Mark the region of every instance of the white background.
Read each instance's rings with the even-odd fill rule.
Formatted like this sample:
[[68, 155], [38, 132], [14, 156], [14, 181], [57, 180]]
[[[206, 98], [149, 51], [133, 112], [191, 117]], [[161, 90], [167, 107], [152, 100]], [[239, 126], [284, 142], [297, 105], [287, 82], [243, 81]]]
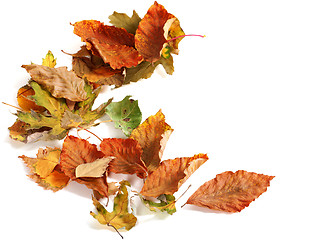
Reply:
[[[177, 203], [178, 210], [174, 215], [154, 214], [142, 208], [137, 208], [138, 224], [128, 232], [121, 231], [125, 239], [279, 239], [315, 239], [315, 192], [316, 98], [316, 1], [269, 0], [195, 1], [174, 1], [160, 0], [167, 10], [179, 18], [185, 33], [206, 34], [207, 38], [187, 37], [179, 44], [180, 54], [174, 57], [175, 73], [171, 76], [166, 75], [163, 69], [158, 69], [151, 78], [113, 91], [109, 90], [99, 97], [98, 104], [113, 96], [118, 102], [127, 94], [138, 100], [144, 119], [161, 109], [166, 116], [166, 120], [175, 130], [167, 144], [163, 159], [207, 153], [210, 158], [180, 189], [176, 196], [181, 195], [191, 183], [191, 188]], [[24, 154], [31, 157], [36, 155], [38, 147], [60, 146], [61, 142], [43, 142], [27, 145], [9, 140], [7, 128], [13, 124], [15, 109], [1, 104], [1, 172], [0, 176], [1, 196], [0, 208], [1, 228], [1, 239], [121, 239], [116, 233], [99, 224], [89, 215], [89, 211], [94, 209], [91, 199], [91, 191], [82, 185], [73, 182], [66, 188], [56, 193], [44, 190], [26, 176], [28, 171], [18, 156]], [[57, 58], [57, 65], [71, 67], [71, 58], [60, 51], [76, 52], [81, 44], [80, 38], [72, 33], [73, 28], [69, 23], [87, 19], [95, 19], [108, 23], [107, 17], [115, 11], [131, 14], [134, 8], [142, 18], [153, 1], [32, 1], [19, 1], [11, 0], [2, 5], [0, 12], [1, 24], [1, 89], [1, 101], [17, 106], [16, 92], [30, 77], [20, 66], [32, 62], [39, 64], [49, 49]], [[235, 171], [240, 169], [275, 176], [268, 190], [239, 214], [220, 214], [188, 206], [179, 208], [200, 185], [226, 170]], [[90, 129], [101, 137], [123, 137], [120, 131], [113, 130], [113, 125], [104, 123], [101, 127]]]

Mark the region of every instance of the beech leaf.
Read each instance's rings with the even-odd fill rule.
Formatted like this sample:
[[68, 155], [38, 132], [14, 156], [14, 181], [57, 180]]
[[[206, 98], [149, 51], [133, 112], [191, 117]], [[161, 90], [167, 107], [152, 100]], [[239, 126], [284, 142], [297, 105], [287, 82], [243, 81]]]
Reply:
[[174, 194], [185, 181], [204, 163], [208, 160], [208, 156], [205, 154], [198, 154], [191, 157], [185, 157], [162, 161], [157, 169], [153, 172], [149, 174], [140, 193], [144, 196], [153, 197], [157, 197], [163, 194]]
[[119, 191], [114, 199], [113, 212], [108, 212], [105, 208], [96, 198], [92, 197], [93, 203], [96, 208], [97, 213], [91, 212], [90, 213], [99, 223], [105, 225], [113, 227], [116, 231], [119, 229], [126, 228], [124, 229], [129, 230], [135, 226], [137, 219], [133, 214], [128, 212], [128, 203], [129, 201], [128, 196], [128, 192], [126, 187], [131, 185], [126, 181], [120, 182], [120, 187]]
[[215, 178], [205, 183], [197, 189], [195, 193], [188, 199], [186, 204], [192, 204], [197, 206], [204, 207], [214, 210], [228, 212], [239, 212], [250, 205], [249, 204], [253, 201], [266, 191], [270, 185], [270, 181], [275, 177], [271, 176], [240, 170], [235, 172], [228, 171], [217, 175]]
[[147, 169], [144, 163], [141, 159], [142, 150], [138, 142], [132, 139], [108, 138], [106, 138], [101, 142], [100, 147], [101, 151], [103, 152], [105, 156], [113, 156], [114, 158], [109, 164], [108, 172], [128, 174], [137, 174], [138, 177], [143, 178], [147, 177]]
[[122, 101], [118, 102], [113, 102], [108, 105], [106, 109], [106, 114], [114, 121], [115, 127], [116, 128], [122, 129], [123, 133], [127, 136], [129, 136], [134, 128], [136, 128], [140, 123], [142, 118], [142, 114], [138, 105], [138, 101], [136, 100], [131, 99], [130, 100], [131, 96], [126, 96]]
[[75, 174], [76, 178], [85, 177], [92, 177], [96, 178], [98, 177], [102, 177], [106, 170], [110, 161], [114, 159], [114, 157], [105, 157], [98, 159], [93, 162], [88, 163], [84, 163], [77, 166], [75, 170]]
[[163, 47], [166, 42], [166, 38], [164, 36], [164, 31], [165, 33], [164, 26], [168, 19], [174, 18], [173, 14], [169, 14], [165, 8], [161, 5], [155, 2], [149, 9], [145, 16], [140, 22], [137, 30], [135, 36], [135, 46], [138, 51], [144, 58], [144, 60], [148, 61], [152, 63], [160, 59], [161, 51]]
[[70, 135], [66, 137], [64, 141], [60, 158], [60, 164], [62, 169], [67, 176], [71, 179], [79, 183], [84, 184], [89, 188], [94, 190], [98, 192], [103, 196], [108, 196], [108, 187], [106, 175], [104, 175], [101, 177], [82, 177], [77, 178], [75, 172], [77, 167], [82, 164], [89, 163], [96, 161], [96, 160], [104, 157], [104, 154], [98, 150], [96, 145], [90, 143], [86, 140], [75, 137]]
[[130, 138], [134, 139], [134, 140], [138, 141], [143, 151], [142, 155], [142, 159], [147, 167], [149, 172], [153, 171], [159, 166], [165, 146], [173, 130], [165, 121], [165, 117], [163, 113], [159, 110], [155, 115], [149, 117], [135, 129], [132, 132]]
[[86, 99], [86, 93], [84, 90], [85, 81], [77, 76], [73, 71], [68, 71], [66, 67], [53, 68], [41, 65], [33, 64], [30, 65], [22, 65], [27, 71], [31, 76], [33, 80], [37, 82], [46, 88], [54, 97], [59, 98], [64, 98], [68, 99], [72, 101], [82, 101]]

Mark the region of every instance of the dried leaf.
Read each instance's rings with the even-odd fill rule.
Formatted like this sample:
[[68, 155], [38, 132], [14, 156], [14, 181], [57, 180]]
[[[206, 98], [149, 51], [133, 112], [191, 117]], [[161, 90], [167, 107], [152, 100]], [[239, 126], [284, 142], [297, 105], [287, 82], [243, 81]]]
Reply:
[[110, 23], [116, 27], [121, 28], [128, 30], [126, 31], [132, 34], [135, 34], [138, 27], [139, 23], [141, 20], [141, 19], [138, 15], [134, 9], [132, 17], [129, 17], [127, 14], [123, 13], [117, 13], [115, 10], [113, 14], [109, 16], [110, 22]]
[[160, 110], [153, 116], [148, 117], [145, 121], [132, 131], [130, 138], [134, 139], [134, 140], [138, 141], [143, 151], [142, 155], [142, 159], [147, 167], [149, 172], [153, 171], [159, 166], [166, 143], [168, 141], [169, 137], [174, 130], [165, 122], [165, 118], [164, 114]]
[[68, 71], [66, 67], [52, 68], [45, 66], [34, 64], [29, 65], [22, 65], [22, 67], [26, 69], [31, 76], [33, 80], [37, 82], [43, 86], [56, 98], [64, 98], [68, 99], [72, 101], [82, 101], [86, 99], [86, 93], [84, 90], [85, 81], [77, 76], [73, 71]]
[[61, 150], [58, 148], [52, 148], [48, 147], [45, 149], [39, 148], [36, 158], [32, 158], [25, 156], [19, 156], [25, 163], [32, 173], [28, 176], [45, 189], [53, 190], [54, 192], [59, 190], [66, 186], [69, 182], [69, 178], [62, 172], [60, 168], [59, 161]]
[[164, 31], [165, 33], [164, 27], [168, 19], [174, 18], [173, 14], [169, 14], [165, 8], [161, 5], [155, 2], [149, 9], [144, 18], [140, 21], [135, 37], [135, 46], [138, 51], [144, 58], [144, 60], [148, 61], [152, 63], [160, 59], [161, 51], [163, 47], [166, 42], [166, 38], [164, 36]]
[[166, 160], [160, 163], [159, 167], [153, 172], [148, 176], [140, 193], [144, 196], [153, 197], [157, 197], [163, 194], [174, 194], [185, 181], [204, 163], [208, 160], [208, 156], [205, 154], [198, 154], [191, 157], [186, 157], [178, 158], [171, 160]]
[[270, 185], [270, 181], [275, 177], [261, 174], [240, 170], [235, 172], [228, 171], [217, 175], [215, 178], [205, 183], [188, 199], [187, 204], [192, 204], [197, 206], [209, 208], [209, 209], [227, 212], [239, 212], [249, 205], [253, 201], [266, 191]]
[[88, 163], [84, 163], [77, 166], [75, 170], [75, 174], [76, 178], [85, 177], [93, 177], [95, 178], [102, 177], [106, 170], [110, 161], [114, 159], [114, 157], [104, 157], [99, 159], [98, 159], [93, 162]]
[[142, 115], [137, 100], [130, 99], [131, 96], [126, 96], [122, 101], [118, 102], [113, 102], [108, 105], [106, 109], [106, 114], [113, 120], [115, 124], [115, 128], [117, 128], [122, 129], [123, 133], [127, 136], [129, 136], [134, 128], [135, 128], [140, 124], [142, 117]]
[[108, 26], [98, 21], [92, 20], [83, 20], [85, 21], [76, 22], [74, 25], [74, 33], [82, 38], [82, 40], [86, 42], [88, 50], [92, 50], [94, 55], [101, 56], [104, 62], [109, 64], [114, 69], [118, 69], [124, 67], [130, 67], [138, 65], [142, 61], [142, 57], [138, 53], [134, 47], [134, 35], [129, 33], [123, 28], [118, 28], [114, 26]]
[[89, 188], [97, 191], [104, 196], [108, 196], [108, 187], [106, 177], [105, 175], [96, 178], [88, 177], [77, 178], [75, 172], [77, 167], [82, 164], [89, 163], [96, 161], [96, 160], [104, 157], [104, 154], [98, 150], [96, 145], [92, 144], [85, 140], [72, 136], [67, 136], [64, 141], [60, 158], [60, 164], [62, 169], [67, 176], [71, 179], [79, 183], [84, 184]]
[[29, 112], [32, 110], [36, 112], [41, 112], [45, 111], [45, 108], [36, 104], [34, 100], [32, 100], [31, 95], [32, 97], [35, 93], [31, 86], [27, 85], [25, 85], [18, 90], [17, 99], [18, 104], [24, 111]]
[[150, 200], [144, 199], [141, 195], [140, 197], [143, 202], [151, 211], [155, 211], [156, 212], [158, 210], [162, 212], [165, 211], [169, 214], [171, 215], [176, 212], [176, 208], [175, 205], [176, 201], [174, 196], [173, 195], [169, 195], [163, 194], [164, 195], [160, 195], [157, 199], [161, 202], [155, 202]]
[[108, 138], [106, 138], [101, 142], [100, 147], [101, 151], [103, 152], [105, 156], [112, 156], [115, 158], [109, 163], [109, 167], [108, 171], [110, 172], [128, 174], [137, 174], [138, 177], [143, 178], [147, 177], [147, 169], [144, 163], [141, 159], [142, 150], [138, 142], [132, 139]]
[[131, 185], [126, 181], [122, 181], [119, 191], [114, 200], [113, 212], [108, 212], [102, 204], [93, 197], [92, 199], [95, 207], [96, 207], [97, 213], [90, 212], [91, 215], [101, 224], [113, 227], [117, 230], [123, 228], [129, 230], [135, 226], [137, 219], [133, 214], [128, 212], [128, 192], [126, 187]]

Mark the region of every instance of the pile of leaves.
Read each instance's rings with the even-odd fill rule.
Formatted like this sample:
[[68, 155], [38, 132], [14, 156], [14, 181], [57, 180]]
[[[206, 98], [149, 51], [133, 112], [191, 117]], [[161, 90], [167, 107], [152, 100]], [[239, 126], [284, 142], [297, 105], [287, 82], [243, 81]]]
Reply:
[[[132, 17], [115, 12], [110, 16], [111, 27], [95, 20], [85, 20], [72, 24], [75, 32], [85, 43], [77, 53], [72, 54], [72, 71], [64, 67], [56, 67], [56, 60], [50, 50], [40, 65], [34, 63], [22, 66], [31, 76], [29, 82], [18, 90], [17, 98], [19, 109], [16, 114], [17, 120], [9, 129], [11, 138], [26, 143], [42, 140], [63, 140], [62, 148], [45, 147], [39, 149], [36, 157], [20, 156], [30, 170], [29, 177], [44, 188], [55, 192], [65, 188], [70, 181], [75, 181], [93, 190], [92, 199], [98, 213], [91, 212], [92, 216], [102, 224], [112, 227], [116, 230], [123, 228], [128, 230], [135, 226], [137, 219], [129, 207], [129, 191], [130, 183], [125, 180], [118, 182], [108, 182], [112, 174], [132, 174], [143, 180], [143, 186], [135, 193], [151, 211], [165, 211], [170, 214], [176, 213], [176, 200], [174, 195], [193, 173], [209, 159], [207, 155], [202, 153], [189, 157], [182, 157], [166, 160], [161, 159], [169, 137], [174, 130], [166, 123], [165, 116], [161, 110], [142, 122], [142, 114], [137, 101], [128, 96], [118, 102], [109, 99], [95, 109], [93, 105], [104, 85], [114, 85], [115, 88], [150, 77], [160, 63], [170, 75], [174, 71], [172, 54], [178, 54], [178, 44], [184, 36], [179, 20], [156, 1], [141, 20], [134, 10]], [[240, 212], [265, 191], [274, 177], [240, 170], [236, 172], [229, 171], [219, 174], [213, 179], [204, 183], [185, 203], [225, 212]], [[106, 114], [116, 126], [124, 132], [125, 138], [101, 138], [99, 145], [92, 144], [88, 140], [68, 134], [71, 129], [86, 130], [103, 122], [95, 122]], [[115, 194], [113, 211], [109, 212], [99, 201]]]

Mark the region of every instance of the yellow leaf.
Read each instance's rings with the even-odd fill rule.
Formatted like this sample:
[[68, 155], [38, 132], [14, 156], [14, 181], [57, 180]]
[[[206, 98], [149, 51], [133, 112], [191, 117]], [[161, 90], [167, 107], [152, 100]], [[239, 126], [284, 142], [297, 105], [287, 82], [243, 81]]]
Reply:
[[54, 56], [50, 50], [49, 50], [45, 57], [45, 58], [42, 59], [42, 65], [45, 66], [49, 67], [54, 68], [56, 64], [56, 58], [54, 58]]

